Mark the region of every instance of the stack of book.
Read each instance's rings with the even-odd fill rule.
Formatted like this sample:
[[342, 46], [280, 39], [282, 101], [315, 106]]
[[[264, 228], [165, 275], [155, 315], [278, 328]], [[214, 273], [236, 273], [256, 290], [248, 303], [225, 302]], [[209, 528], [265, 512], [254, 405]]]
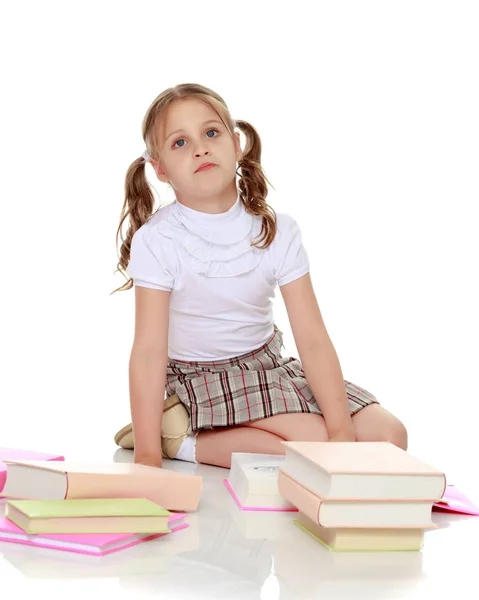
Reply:
[[187, 527], [183, 513], [196, 510], [201, 496], [202, 477], [132, 463], [86, 464], [71, 463], [63, 460], [7, 460], [3, 455], [6, 474], [2, 494], [6, 498], [4, 519], [0, 518], [0, 540], [86, 553], [103, 555]]
[[0, 540], [32, 546], [96, 555], [105, 555], [182, 529], [188, 526], [184, 514], [169, 512], [158, 505], [146, 499], [120, 499], [111, 499], [47, 500], [38, 501], [30, 500], [6, 501], [5, 517], [0, 519]]
[[286, 456], [278, 474], [278, 488], [281, 495], [299, 510], [295, 523], [330, 549], [338, 551], [420, 551], [423, 545], [425, 531], [436, 527], [432, 520], [433, 505], [441, 500], [446, 488], [446, 479], [444, 473], [430, 466], [390, 443], [374, 442], [337, 442], [333, 443], [309, 442], [284, 442]]

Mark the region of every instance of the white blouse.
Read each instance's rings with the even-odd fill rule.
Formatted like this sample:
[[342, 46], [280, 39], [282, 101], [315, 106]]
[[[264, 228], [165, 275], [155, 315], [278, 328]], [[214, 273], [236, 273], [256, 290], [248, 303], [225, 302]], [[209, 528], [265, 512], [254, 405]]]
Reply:
[[277, 213], [277, 234], [271, 245], [265, 250], [251, 246], [251, 239], [258, 241], [263, 218], [248, 214], [240, 197], [227, 213], [209, 214], [191, 209], [176, 201], [160, 208], [133, 236], [127, 272], [137, 286], [171, 291], [168, 342], [168, 355], [170, 359], [190, 362], [222, 360], [248, 353], [266, 343], [274, 330], [273, 305], [276, 285], [282, 286], [306, 274], [309, 270], [308, 256], [303, 246], [299, 226], [290, 215]]

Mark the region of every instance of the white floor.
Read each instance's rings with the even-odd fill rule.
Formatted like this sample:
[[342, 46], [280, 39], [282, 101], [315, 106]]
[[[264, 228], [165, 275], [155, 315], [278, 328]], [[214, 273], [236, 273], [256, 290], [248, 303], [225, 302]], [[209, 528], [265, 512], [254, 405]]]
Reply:
[[[478, 77], [479, 37], [479, 2], [388, 2], [372, 0], [313, 3], [295, 0], [279, 11], [277, 2], [142, 2], [140, 11], [130, 2], [3, 2], [0, 47], [9, 64], [2, 71], [0, 164], [8, 177], [2, 177], [2, 309], [0, 313], [0, 446], [63, 453], [68, 460], [131, 460], [130, 454], [116, 451], [111, 437], [130, 420], [128, 366], [134, 330], [134, 292], [109, 294], [125, 281], [117, 272], [116, 237], [127, 167], [145, 150], [140, 127], [146, 108], [164, 88], [190, 80], [211, 87], [225, 99], [234, 119], [245, 119], [258, 129], [262, 142], [262, 164], [273, 187], [267, 198], [274, 210], [297, 219], [310, 262], [315, 291], [346, 379], [368, 389], [408, 427], [412, 452], [445, 471], [449, 480], [479, 505], [479, 396], [476, 378], [479, 362], [479, 301], [477, 216]], [[167, 468], [193, 470], [205, 476], [200, 510], [190, 516], [188, 530], [101, 559], [0, 543], [0, 600], [23, 598], [133, 600], [144, 598], [283, 600], [358, 600], [479, 598], [479, 518], [434, 513], [439, 528], [427, 534], [423, 552], [412, 554], [331, 554], [291, 523], [291, 515], [247, 515], [240, 513], [222, 485], [223, 470], [176, 463]], [[285, 334], [285, 355], [297, 356], [285, 306], [277, 289], [276, 322]], [[147, 175], [162, 204], [174, 198], [174, 187], [159, 182], [148, 166]]]
[[[104, 557], [89, 557], [58, 551], [26, 547], [18, 544], [0, 543], [0, 579], [3, 590], [9, 590], [11, 598], [35, 595], [52, 599], [61, 598], [111, 597], [120, 600], [124, 598], [183, 598], [283, 600], [320, 599], [424, 599], [446, 594], [456, 594], [458, 582], [467, 588], [469, 598], [477, 597], [479, 587], [477, 580], [479, 517], [467, 517], [434, 512], [437, 529], [427, 533], [423, 552], [403, 553], [340, 554], [329, 552], [292, 524], [293, 516], [286, 513], [246, 514], [239, 511], [222, 483], [226, 470], [177, 462], [167, 462], [166, 467], [204, 475], [204, 490], [199, 510], [189, 516], [189, 528], [157, 540]], [[479, 485], [476, 477], [468, 481], [452, 481], [474, 501], [479, 503]], [[131, 461], [130, 451], [114, 450], [96, 454], [96, 460]], [[71, 453], [68, 458], [80, 458]]]

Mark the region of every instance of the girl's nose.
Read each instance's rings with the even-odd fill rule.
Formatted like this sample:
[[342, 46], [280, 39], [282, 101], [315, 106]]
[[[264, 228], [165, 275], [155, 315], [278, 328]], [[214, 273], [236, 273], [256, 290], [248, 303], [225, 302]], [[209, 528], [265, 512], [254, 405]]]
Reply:
[[194, 149], [195, 156], [198, 157], [204, 155], [208, 155], [209, 153], [209, 149], [207, 145], [204, 140], [201, 140], [201, 141], [197, 143], [195, 148]]

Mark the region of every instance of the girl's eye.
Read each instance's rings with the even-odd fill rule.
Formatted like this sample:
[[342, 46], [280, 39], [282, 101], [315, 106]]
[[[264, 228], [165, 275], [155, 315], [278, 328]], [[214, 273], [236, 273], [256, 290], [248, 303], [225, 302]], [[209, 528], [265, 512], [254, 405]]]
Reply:
[[[173, 145], [174, 148], [179, 148], [184, 147], [185, 143], [186, 143], [184, 139], [178, 139]], [[216, 134], [219, 134], [218, 130], [214, 129], [211, 129], [207, 131], [206, 135], [210, 138], [216, 137]], [[212, 134], [214, 135], [209, 135]], [[182, 142], [181, 144], [179, 143]]]

